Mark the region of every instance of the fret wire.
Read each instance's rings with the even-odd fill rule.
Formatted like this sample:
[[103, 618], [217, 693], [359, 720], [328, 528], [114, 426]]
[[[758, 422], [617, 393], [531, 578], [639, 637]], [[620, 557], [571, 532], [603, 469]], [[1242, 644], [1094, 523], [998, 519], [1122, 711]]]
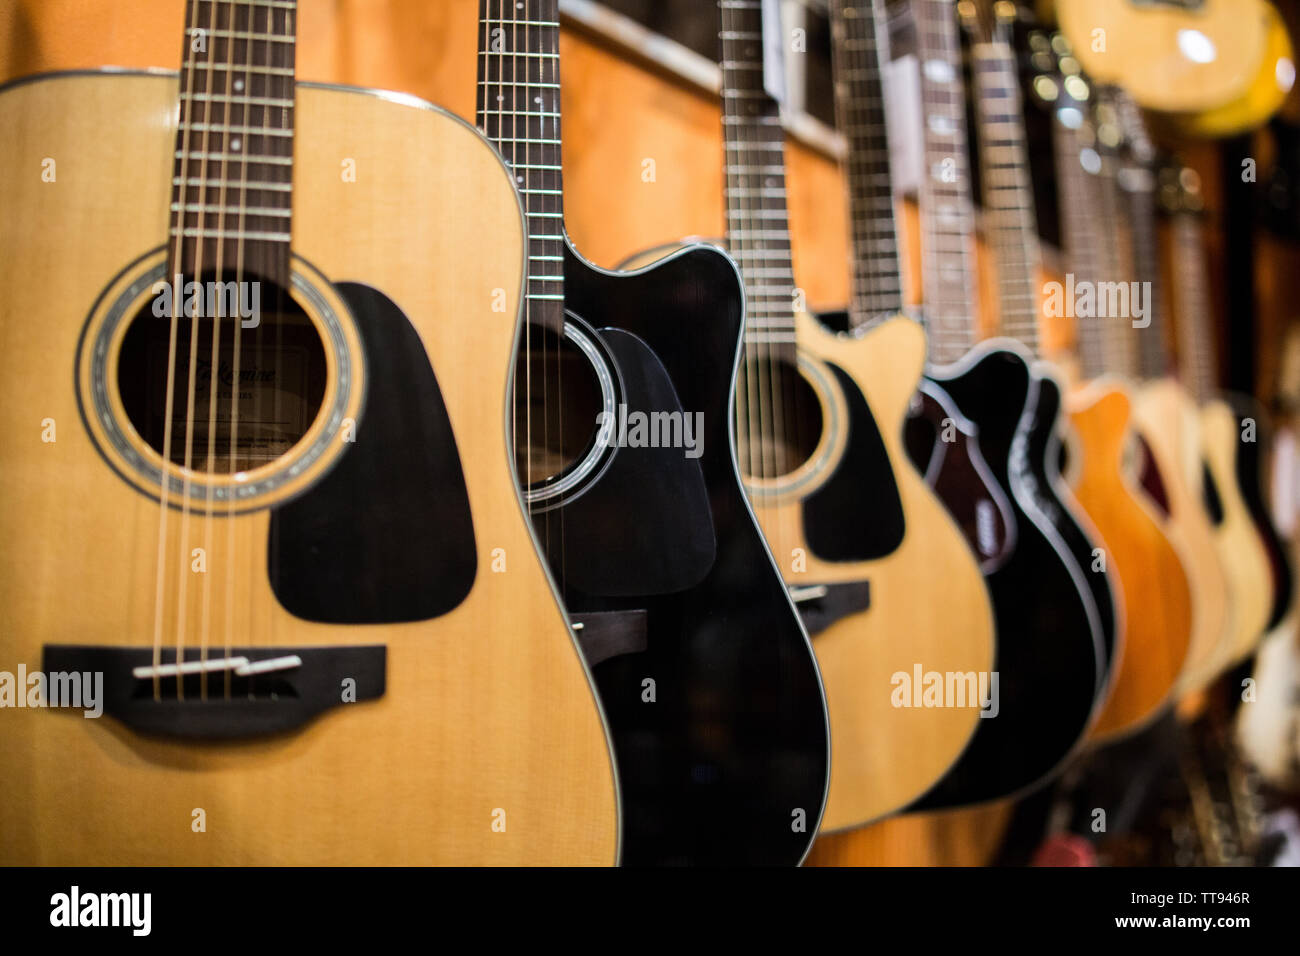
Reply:
[[1015, 335], [1036, 355], [1039, 349], [1037, 276], [1038, 254], [1032, 197], [1027, 184], [1027, 159], [1019, 101], [1019, 89], [1014, 52], [1004, 41], [980, 42], [972, 48], [975, 81], [980, 114], [979, 143], [982, 158], [990, 148], [1010, 147], [1017, 157], [1013, 168], [993, 161], [983, 162], [987, 230], [996, 265], [1000, 320], [1005, 334]]
[[[228, 242], [234, 247], [232, 258], [247, 262], [268, 278], [288, 283], [292, 171], [292, 152], [295, 1], [203, 0], [188, 5], [179, 95], [180, 109], [175, 136], [170, 235], [181, 243], [169, 251], [169, 270], [190, 273], [200, 249], [215, 243], [218, 257]], [[247, 228], [245, 221], [274, 220], [284, 229]], [[200, 32], [210, 40], [203, 51], [192, 51], [190, 38]], [[259, 167], [261, 176], [249, 180], [249, 166]], [[261, 197], [256, 205], [249, 204], [249, 192]]]
[[[923, 234], [922, 251], [925, 315], [933, 362], [957, 361], [975, 342], [978, 319], [973, 266], [974, 214], [967, 160], [965, 99], [954, 5], [948, 0], [913, 0], [912, 6], [918, 29], [918, 57], [921, 61], [921, 95], [927, 118], [923, 126], [925, 164], [920, 187], [920, 209]], [[950, 173], [952, 182], [944, 182], [942, 177]]]
[[862, 329], [903, 310], [901, 263], [898, 250], [882, 66], [888, 59], [888, 37], [881, 0], [831, 0], [832, 61], [837, 122], [849, 145], [844, 168], [849, 189], [853, 293], [849, 301], [850, 326]]
[[[477, 90], [481, 91], [475, 115], [478, 127], [502, 155], [516, 183], [524, 209], [529, 245], [529, 290], [526, 296], [527, 320], [560, 331], [563, 325], [562, 270], [540, 271], [539, 262], [563, 262], [563, 204], [559, 86], [559, 25], [557, 0], [534, 0], [518, 5], [500, 0], [480, 0]], [[546, 291], [530, 291], [540, 284]]]

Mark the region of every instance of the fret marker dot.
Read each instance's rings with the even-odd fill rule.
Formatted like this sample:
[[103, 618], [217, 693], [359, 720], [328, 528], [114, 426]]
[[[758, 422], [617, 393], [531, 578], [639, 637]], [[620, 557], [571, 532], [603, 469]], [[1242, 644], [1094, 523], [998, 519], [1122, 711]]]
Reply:
[[498, 95], [497, 98], [497, 102], [503, 102], [504, 98], [503, 95]]
[[231, 140], [231, 149], [234, 151], [238, 151], [241, 147], [241, 141], [237, 138]]
[[238, 92], [244, 90], [244, 81], [241, 79], [236, 79], [233, 84], [234, 90]]

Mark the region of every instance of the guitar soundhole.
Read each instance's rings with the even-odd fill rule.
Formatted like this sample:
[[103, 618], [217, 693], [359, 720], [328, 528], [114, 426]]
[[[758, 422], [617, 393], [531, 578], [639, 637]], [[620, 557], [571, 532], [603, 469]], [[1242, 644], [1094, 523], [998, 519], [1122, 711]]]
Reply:
[[594, 445], [598, 429], [598, 416], [605, 408], [605, 397], [588, 356], [566, 336], [561, 336], [550, 330], [532, 326], [521, 341], [515, 368], [512, 424], [515, 435], [515, 467], [522, 483], [528, 488], [539, 488], [561, 477], [586, 458]]
[[[182, 293], [188, 315], [177, 315], [174, 353], [171, 347], [171, 319], [161, 293], [148, 298], [124, 334], [117, 370], [117, 388], [128, 419], [141, 438], [172, 463], [199, 473], [227, 474], [247, 471], [282, 457], [307, 434], [322, 405], [327, 379], [326, 352], [316, 327], [297, 301], [282, 287], [268, 281], [222, 282], [210, 274], [190, 296]], [[170, 440], [166, 434], [168, 374], [173, 379]]]
[[821, 440], [823, 421], [819, 396], [807, 380], [791, 363], [764, 358], [742, 363], [737, 381], [737, 452], [742, 473], [749, 478], [774, 478], [794, 471], [811, 458]]

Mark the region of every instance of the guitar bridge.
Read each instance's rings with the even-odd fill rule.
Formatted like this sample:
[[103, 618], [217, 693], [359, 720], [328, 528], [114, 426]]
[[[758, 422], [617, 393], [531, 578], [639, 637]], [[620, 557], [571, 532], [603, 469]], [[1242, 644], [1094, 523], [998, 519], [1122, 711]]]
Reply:
[[294, 730], [336, 705], [380, 698], [385, 692], [386, 647], [381, 645], [308, 647], [244, 647], [224, 649], [216, 655], [204, 657], [198, 648], [186, 648], [178, 661], [175, 648], [162, 649], [156, 662], [153, 648], [80, 645], [44, 645], [42, 666], [45, 673], [101, 673], [103, 677], [103, 712], [143, 735], [187, 739], [249, 739]]
[[825, 630], [839, 619], [870, 609], [870, 581], [860, 581], [802, 586], [793, 586], [789, 588], [790, 595], [798, 610], [808, 633], [812, 637]]

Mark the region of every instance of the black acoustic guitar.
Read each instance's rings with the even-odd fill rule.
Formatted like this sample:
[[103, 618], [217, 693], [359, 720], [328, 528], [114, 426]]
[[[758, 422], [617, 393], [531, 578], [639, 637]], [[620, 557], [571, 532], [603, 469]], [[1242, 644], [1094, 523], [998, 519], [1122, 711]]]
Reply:
[[528, 326], [515, 377], [516, 463], [537, 533], [596, 681], [614, 742], [622, 798], [622, 862], [629, 865], [798, 864], [816, 833], [826, 795], [829, 743], [825, 700], [809, 641], [746, 500], [736, 465], [731, 426], [745, 300], [736, 265], [715, 246], [693, 245], [635, 272], [607, 272], [584, 260], [567, 239], [562, 212], [558, 0], [481, 0], [477, 123], [500, 150], [514, 174], [528, 220]]
[[[1061, 390], [1034, 357], [1038, 337], [1032, 198], [1029, 194], [1015, 58], [1008, 41], [988, 28], [974, 45], [974, 74], [980, 119], [987, 231], [998, 261], [1000, 312], [1004, 332], [1016, 336], [976, 343], [972, 206], [966, 159], [965, 102], [953, 3], [925, 0], [913, 5], [921, 51], [926, 165], [921, 189], [926, 317], [931, 357], [926, 394], [909, 426], [909, 447], [954, 514], [976, 516], [964, 523], [983, 562], [997, 620], [1001, 706], [997, 717], [983, 721], [957, 765], [911, 809], [936, 809], [977, 803], [1021, 792], [1046, 780], [1085, 735], [1104, 684], [1115, 631], [1114, 605], [1106, 575], [1092, 571], [1092, 543], [1074, 516], [1059, 471]], [[933, 464], [938, 456], [958, 462], [944, 436], [956, 425], [977, 443], [995, 482], [993, 486]]]

